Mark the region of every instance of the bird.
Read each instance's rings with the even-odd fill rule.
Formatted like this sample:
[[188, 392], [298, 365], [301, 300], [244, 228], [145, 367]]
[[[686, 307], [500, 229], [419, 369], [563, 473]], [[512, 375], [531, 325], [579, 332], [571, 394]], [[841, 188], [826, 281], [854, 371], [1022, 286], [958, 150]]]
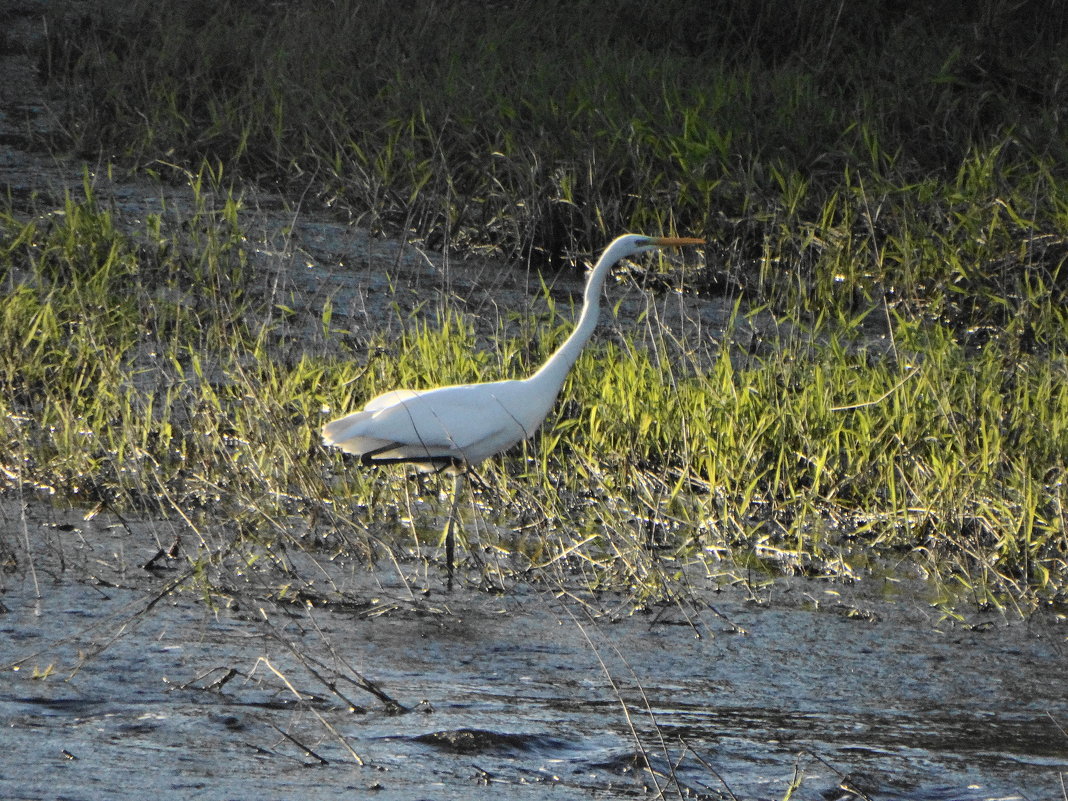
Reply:
[[455, 519], [464, 479], [468, 469], [532, 436], [553, 408], [567, 375], [597, 326], [603, 284], [612, 267], [623, 259], [662, 249], [704, 244], [704, 239], [691, 237], [661, 237], [627, 234], [615, 238], [601, 254], [586, 280], [582, 310], [570, 335], [536, 372], [526, 378], [444, 386], [428, 389], [396, 389], [374, 397], [360, 410], [326, 423], [322, 428], [323, 444], [356, 456], [364, 466], [411, 464], [423, 472], [446, 472], [454, 477], [451, 508], [444, 533], [448, 584], [452, 588]]

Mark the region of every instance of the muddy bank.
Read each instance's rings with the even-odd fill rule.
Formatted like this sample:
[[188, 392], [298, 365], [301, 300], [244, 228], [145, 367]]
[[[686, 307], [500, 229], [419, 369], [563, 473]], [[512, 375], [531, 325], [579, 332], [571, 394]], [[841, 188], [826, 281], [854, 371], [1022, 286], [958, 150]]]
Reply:
[[228, 605], [206, 606], [193, 590], [165, 594], [182, 570], [145, 571], [143, 566], [172, 536], [173, 525], [61, 511], [36, 501], [22, 508], [6, 498], [0, 540], [7, 567], [0, 589], [0, 718], [0, 745], [9, 756], [0, 770], [0, 796], [25, 799], [141, 797], [148, 778], [171, 798], [331, 797], [372, 790], [380, 798], [467, 798], [493, 787], [519, 798], [593, 798], [643, 796], [657, 785], [670, 796], [764, 798], [783, 798], [797, 769], [803, 778], [797, 798], [1059, 799], [1068, 768], [1068, 711], [1063, 622], [1036, 616], [1023, 623], [988, 615], [960, 622], [940, 615], [915, 589], [875, 581], [848, 586], [782, 581], [761, 589], [697, 587], [714, 607], [692, 602], [619, 618], [553, 589], [520, 585], [499, 596], [460, 588], [449, 595], [422, 563], [376, 570], [303, 556], [341, 601], [318, 606], [264, 598], [257, 578], [235, 579]]

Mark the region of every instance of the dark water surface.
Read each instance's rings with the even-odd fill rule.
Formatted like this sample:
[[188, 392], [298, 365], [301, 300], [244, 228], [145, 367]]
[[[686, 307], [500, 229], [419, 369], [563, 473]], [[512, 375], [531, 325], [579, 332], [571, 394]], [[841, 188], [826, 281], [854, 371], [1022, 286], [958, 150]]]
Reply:
[[[658, 785], [667, 797], [783, 799], [795, 774], [802, 780], [793, 798], [1063, 799], [1068, 778], [1068, 625], [1053, 615], [1012, 622], [996, 616], [980, 626], [957, 623], [903, 590], [886, 600], [880, 586], [779, 581], [754, 602], [740, 588], [708, 593], [709, 608], [687, 613], [674, 607], [612, 620], [592, 618], [581, 602], [525, 586], [498, 596], [461, 587], [447, 595], [433, 569], [407, 585], [395, 568], [374, 573], [343, 567], [329, 581], [365, 603], [322, 607], [247, 603], [214, 611], [190, 592], [167, 596], [144, 612], [171, 576], [154, 577], [133, 566], [156, 547], [151, 536], [134, 546], [127, 530], [63, 522], [52, 511], [20, 532], [15, 517], [8, 517], [1, 543], [14, 557], [0, 593], [0, 799], [98, 799], [159, 797], [170, 799], [457, 799], [506, 796], [513, 799], [654, 797]], [[401, 713], [348, 680], [361, 676], [408, 710]], [[329, 685], [359, 708], [351, 712]], [[19, 541], [36, 543], [28, 556]]]

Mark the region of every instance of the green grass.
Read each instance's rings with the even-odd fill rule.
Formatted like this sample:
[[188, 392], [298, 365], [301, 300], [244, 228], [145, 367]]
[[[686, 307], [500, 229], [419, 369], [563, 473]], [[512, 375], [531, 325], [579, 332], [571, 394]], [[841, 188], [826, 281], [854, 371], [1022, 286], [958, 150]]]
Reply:
[[[534, 542], [498, 534], [500, 548], [514, 554], [509, 570], [549, 563], [563, 550], [592, 587], [632, 586], [638, 598], [672, 591], [663, 571], [719, 553], [741, 564], [832, 575], [862, 570], [871, 558], [913, 550], [945, 580], [969, 585], [983, 604], [1053, 599], [1064, 592], [1063, 472], [1068, 456], [1068, 388], [1065, 358], [1027, 351], [1008, 329], [976, 348], [959, 343], [950, 327], [890, 312], [893, 352], [873, 354], [861, 321], [822, 318], [758, 356], [730, 340], [743, 326], [734, 321], [722, 346], [680, 355], [635, 344], [595, 344], [581, 357], [559, 406], [528, 451], [535, 459], [489, 469], [488, 514], [506, 532], [525, 522], [537, 523]], [[185, 234], [153, 219], [139, 239], [120, 234], [90, 194], [84, 201], [68, 200], [61, 214], [26, 224], [4, 218], [5, 268], [21, 281], [0, 306], [8, 474], [86, 503], [188, 518], [203, 533], [204, 556], [219, 553], [237, 530], [251, 552], [307, 537], [346, 541], [360, 554], [373, 541], [395, 542], [405, 494], [391, 478], [348, 468], [316, 442], [323, 411], [349, 409], [390, 386], [487, 379], [530, 370], [567, 329], [549, 322], [536, 349], [502, 329], [492, 350], [479, 348], [470, 323], [446, 307], [437, 318], [409, 324], [400, 339], [372, 337], [364, 349], [379, 354], [365, 365], [340, 357], [325, 339], [295, 360], [281, 360], [274, 329], [256, 323], [269, 316], [248, 293], [234, 199], [201, 210]], [[1058, 317], [1060, 309], [1044, 308], [1041, 319]], [[195, 297], [184, 286], [208, 287]]]
[[182, 518], [199, 533], [202, 565], [217, 570], [235, 549], [249, 563], [291, 545], [369, 558], [435, 537], [440, 518], [408, 511], [415, 487], [398, 473], [357, 471], [317, 443], [320, 422], [387, 389], [523, 375], [565, 337], [571, 313], [546, 299], [545, 315], [482, 320], [496, 333], [476, 336], [474, 321], [446, 305], [410, 318], [398, 309], [379, 331], [349, 330], [329, 305], [314, 311], [264, 296], [250, 263], [240, 185], [259, 183], [435, 247], [547, 266], [570, 265], [625, 229], [708, 235], [707, 268], [664, 274], [656, 285], [733, 301], [735, 315], [720, 337], [687, 342], [646, 320], [650, 334], [600, 338], [580, 359], [557, 408], [533, 442], [487, 467], [471, 535], [489, 547], [487, 577], [526, 576], [629, 591], [635, 603], [680, 592], [688, 565], [741, 577], [758, 570], [849, 576], [903, 557], [979, 606], [1063, 602], [1068, 591], [1068, 543], [1062, 511], [1068, 447], [1066, 277], [1068, 242], [1067, 149], [1055, 117], [1064, 100], [1065, 37], [1033, 23], [1043, 4], [977, 3], [966, 20], [933, 3], [909, 15], [785, 1], [754, 7], [722, 4], [691, 18], [688, 4], [666, 4], [640, 19], [632, 6], [511, 2], [486, 15], [477, 4], [425, 8], [410, 16], [344, 3], [320, 10], [188, 2], [141, 14], [140, 4], [53, 20], [42, 64], [56, 89], [67, 93], [64, 135], [50, 142], [153, 178], [189, 184], [194, 208], [185, 219], [157, 215], [125, 234], [87, 186], [57, 209], [42, 200], [8, 200], [0, 218], [0, 399], [8, 480], [92, 504]]

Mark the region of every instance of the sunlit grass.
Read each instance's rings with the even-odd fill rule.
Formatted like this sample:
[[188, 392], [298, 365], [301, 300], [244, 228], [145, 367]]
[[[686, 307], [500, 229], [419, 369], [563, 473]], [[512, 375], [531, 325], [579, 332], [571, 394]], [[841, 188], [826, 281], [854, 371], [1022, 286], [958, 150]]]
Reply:
[[[630, 340], [598, 341], [582, 355], [553, 414], [533, 442], [485, 471], [483, 522], [468, 520], [473, 544], [510, 554], [507, 571], [562, 571], [594, 587], [631, 587], [636, 599], [672, 593], [670, 576], [686, 563], [719, 561], [830, 576], [863, 572], [878, 555], [913, 553], [912, 563], [970, 592], [979, 604], [1015, 602], [1025, 607], [1065, 593], [1064, 471], [1068, 456], [1068, 410], [1063, 311], [1049, 293], [1033, 289], [1022, 299], [1030, 311], [1028, 340], [1008, 321], [977, 344], [961, 340], [956, 328], [904, 303], [883, 307], [885, 334], [876, 338], [865, 326], [870, 312], [816, 316], [756, 354], [750, 350], [742, 305], [718, 341], [681, 359], [662, 342], [649, 348]], [[400, 471], [369, 474], [319, 446], [317, 430], [326, 415], [356, 407], [386, 388], [493, 379], [531, 371], [568, 331], [567, 314], [547, 303], [540, 323], [504, 324], [491, 346], [478, 341], [471, 321], [444, 306], [436, 316], [396, 321], [403, 335], [368, 339], [362, 352], [346, 358], [324, 342], [283, 358], [263, 320], [269, 316], [248, 290], [237, 199], [200, 193], [194, 225], [174, 226], [154, 218], [134, 238], [120, 233], [87, 187], [86, 196], [27, 223], [3, 215], [3, 252], [8, 292], [0, 304], [5, 470], [9, 480], [95, 505], [182, 517], [199, 532], [202, 559], [237, 549], [250, 555], [282, 544], [345, 549], [361, 558], [377, 547], [395, 548], [435, 518], [406, 524], [411, 493]]]

